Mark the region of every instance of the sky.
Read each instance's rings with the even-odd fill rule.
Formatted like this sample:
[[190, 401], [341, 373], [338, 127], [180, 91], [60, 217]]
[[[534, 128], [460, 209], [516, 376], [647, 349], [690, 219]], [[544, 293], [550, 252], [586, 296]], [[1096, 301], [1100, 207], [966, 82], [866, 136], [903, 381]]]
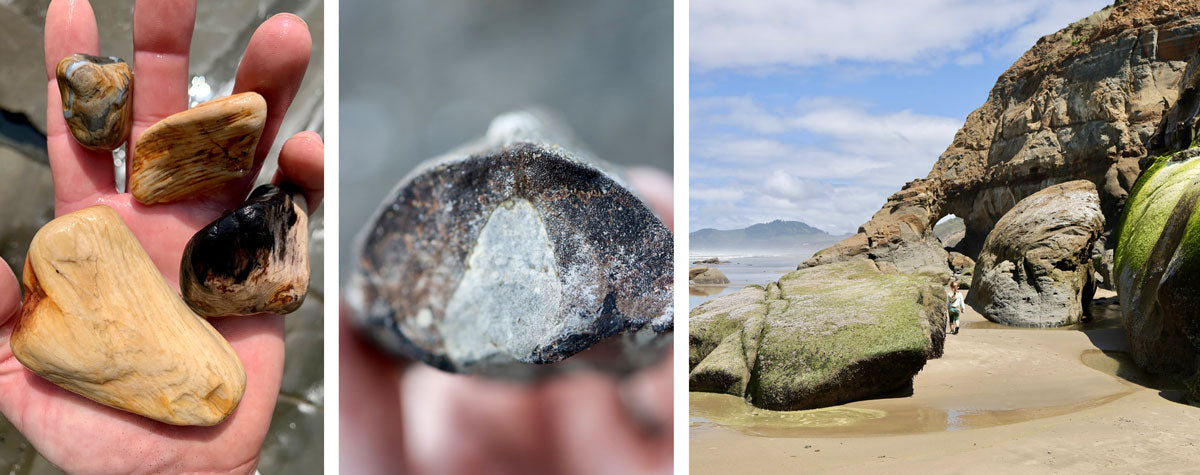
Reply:
[[694, 0], [690, 1], [690, 229], [733, 229], [778, 219], [802, 221], [834, 234], [853, 233], [909, 180], [925, 177], [971, 111], [983, 104], [999, 75], [1040, 38], [1109, 5], [1112, 0], [1018, 0], [1002, 2], [966, 0], [742, 0]]

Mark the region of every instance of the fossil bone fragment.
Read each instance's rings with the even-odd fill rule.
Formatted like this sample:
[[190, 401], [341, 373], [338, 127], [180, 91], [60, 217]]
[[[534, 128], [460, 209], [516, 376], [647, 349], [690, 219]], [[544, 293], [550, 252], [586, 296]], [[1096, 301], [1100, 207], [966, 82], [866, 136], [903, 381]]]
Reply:
[[[534, 377], [581, 364], [619, 373], [650, 364], [660, 356], [673, 328], [672, 232], [614, 175], [601, 170], [574, 147], [565, 149], [537, 114], [521, 112], [497, 117], [483, 142], [423, 165], [399, 183], [358, 238], [357, 269], [351, 277], [346, 296], [364, 332], [385, 349], [449, 371], [518, 378]], [[565, 359], [602, 342], [606, 344], [578, 358]]]

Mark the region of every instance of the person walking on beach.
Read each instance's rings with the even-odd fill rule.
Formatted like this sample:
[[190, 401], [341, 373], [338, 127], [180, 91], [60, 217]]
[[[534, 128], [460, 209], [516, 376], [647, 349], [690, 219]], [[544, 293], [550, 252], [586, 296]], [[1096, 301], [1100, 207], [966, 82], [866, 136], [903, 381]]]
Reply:
[[959, 319], [964, 307], [964, 298], [962, 294], [959, 290], [959, 282], [953, 279], [950, 283], [950, 289], [947, 295], [948, 301], [949, 327], [946, 332], [953, 334], [958, 334], [960, 329], [959, 324]]

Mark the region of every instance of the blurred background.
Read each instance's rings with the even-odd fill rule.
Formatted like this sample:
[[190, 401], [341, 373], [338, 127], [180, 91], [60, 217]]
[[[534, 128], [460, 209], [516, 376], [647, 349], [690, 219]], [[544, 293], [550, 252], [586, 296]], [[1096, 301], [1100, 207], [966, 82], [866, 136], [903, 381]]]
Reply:
[[[27, 247], [34, 233], [53, 217], [53, 191], [45, 145], [46, 84], [43, 55], [43, 28], [49, 0], [0, 0], [0, 85], [0, 188], [0, 203], [5, 203], [5, 219], [0, 220], [0, 252], [19, 277]], [[313, 37], [313, 53], [301, 88], [285, 119], [259, 181], [266, 182], [273, 176], [278, 149], [286, 138], [304, 129], [323, 133], [323, 41], [323, 0], [198, 0], [197, 19], [191, 48], [189, 93], [195, 103], [229, 94], [243, 50], [260, 22], [279, 12], [292, 12], [305, 20]], [[310, 217], [310, 252], [311, 274], [309, 294], [300, 310], [286, 317], [286, 358], [281, 392], [261, 455], [260, 473], [319, 473], [323, 466], [323, 418], [324, 404], [323, 355], [323, 287], [324, 207]], [[132, 60], [132, 0], [92, 0], [100, 34], [101, 54]], [[8, 422], [0, 418], [0, 471], [12, 474], [58, 473], [57, 469], [42, 458]]]
[[536, 105], [558, 116], [599, 159], [622, 165], [646, 165], [672, 172], [673, 111], [673, 9], [671, 0], [548, 1], [544, 0], [426, 1], [346, 1], [340, 2], [340, 257], [342, 276], [351, 268], [354, 238], [389, 191], [416, 163], [442, 154], [484, 134], [491, 119], [504, 112]]

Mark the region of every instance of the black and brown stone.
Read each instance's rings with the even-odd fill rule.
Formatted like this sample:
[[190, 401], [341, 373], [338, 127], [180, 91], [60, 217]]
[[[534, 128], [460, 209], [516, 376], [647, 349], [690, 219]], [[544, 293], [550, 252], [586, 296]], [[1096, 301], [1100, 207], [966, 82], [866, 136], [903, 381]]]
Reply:
[[655, 362], [673, 331], [673, 245], [671, 231], [618, 180], [559, 147], [507, 137], [422, 168], [400, 183], [359, 236], [356, 266], [346, 293], [361, 330], [379, 345], [397, 355], [417, 359], [444, 370], [521, 378], [534, 377], [579, 365], [621, 373]]
[[131, 131], [133, 74], [128, 64], [116, 57], [101, 57], [82, 54], [74, 54], [61, 59], [56, 68], [57, 84], [60, 92], [64, 118], [73, 137], [83, 146], [93, 150], [110, 151], [123, 144]]
[[302, 204], [294, 200], [288, 190], [268, 184], [255, 189], [243, 206], [228, 212], [195, 234], [187, 244], [182, 258], [179, 283], [184, 299], [197, 314], [208, 317], [256, 314], [266, 312], [283, 314], [298, 310], [306, 296], [309, 279], [307, 215]]

